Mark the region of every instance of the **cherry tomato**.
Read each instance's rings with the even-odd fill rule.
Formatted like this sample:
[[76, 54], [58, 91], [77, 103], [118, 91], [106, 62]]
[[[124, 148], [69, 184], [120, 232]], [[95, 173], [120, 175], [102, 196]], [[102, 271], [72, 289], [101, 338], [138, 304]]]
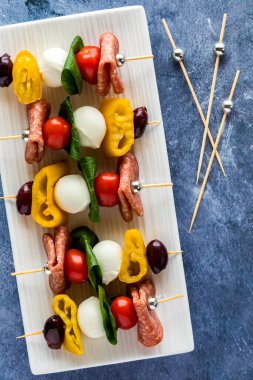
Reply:
[[94, 183], [95, 191], [97, 199], [99, 205], [103, 207], [112, 207], [118, 204], [119, 203], [118, 192], [119, 183], [120, 179], [118, 174], [109, 172], [103, 172], [96, 177]]
[[56, 151], [62, 149], [68, 145], [71, 135], [71, 127], [69, 123], [64, 119], [61, 117], [57, 116], [49, 119], [46, 122], [43, 126], [42, 133], [43, 131], [43, 138], [46, 146], [47, 146], [51, 149]]
[[101, 50], [99, 47], [93, 46], [86, 46], [80, 50], [76, 55], [76, 60], [83, 79], [85, 81], [93, 85], [97, 84], [97, 76], [98, 68], [100, 60]]
[[135, 326], [138, 320], [137, 316], [132, 299], [128, 297], [122, 296], [115, 298], [111, 305], [111, 311], [115, 319], [117, 327], [123, 329], [123, 330], [127, 330]]
[[75, 249], [70, 249], [66, 252], [65, 257], [65, 261], [64, 265], [65, 277], [69, 282], [73, 283], [77, 283], [77, 284], [85, 282], [88, 278], [88, 268], [85, 255], [82, 251]]

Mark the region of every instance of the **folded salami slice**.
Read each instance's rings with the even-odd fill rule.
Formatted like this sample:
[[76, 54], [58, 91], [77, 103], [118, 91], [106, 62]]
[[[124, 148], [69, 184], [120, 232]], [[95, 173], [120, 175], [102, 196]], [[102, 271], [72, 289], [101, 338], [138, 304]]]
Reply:
[[118, 40], [114, 34], [108, 32], [100, 35], [100, 40], [101, 56], [99, 64], [97, 78], [98, 82], [97, 83], [96, 94], [102, 96], [106, 96], [109, 92], [112, 83], [115, 94], [120, 94], [124, 92], [124, 86], [119, 73], [117, 65], [116, 56], [119, 51], [119, 44]]
[[55, 228], [54, 239], [51, 234], [47, 233], [43, 234], [43, 242], [48, 258], [48, 267], [51, 272], [49, 276], [49, 285], [53, 293], [60, 294], [68, 288], [68, 284], [66, 282], [64, 274], [64, 268], [65, 254], [70, 242], [70, 238], [68, 228], [63, 226]]
[[42, 99], [27, 105], [27, 114], [29, 125], [29, 134], [28, 141], [26, 144], [25, 155], [25, 159], [28, 164], [31, 164], [35, 162], [40, 162], [43, 157], [44, 149], [44, 142], [42, 134], [42, 128], [47, 119], [50, 117], [51, 107], [49, 103]]
[[132, 181], [139, 181], [139, 167], [138, 162], [135, 156], [129, 151], [127, 154], [119, 158], [118, 163], [118, 167], [120, 178], [120, 182], [118, 190], [119, 202], [120, 200], [119, 206], [121, 214], [124, 220], [128, 222], [132, 221], [133, 217], [133, 211], [139, 216], [143, 216], [144, 212], [142, 204], [140, 197], [138, 193], [133, 193], [132, 188]]
[[146, 280], [140, 285], [139, 290], [135, 287], [131, 287], [131, 294], [133, 298], [133, 301], [136, 312], [138, 318], [137, 327], [138, 340], [146, 347], [150, 347], [154, 346], [158, 344], [162, 341], [163, 337], [163, 327], [161, 323], [154, 310], [149, 310], [149, 301], [148, 301], [150, 297], [155, 297], [155, 288], [152, 282], [148, 280]]

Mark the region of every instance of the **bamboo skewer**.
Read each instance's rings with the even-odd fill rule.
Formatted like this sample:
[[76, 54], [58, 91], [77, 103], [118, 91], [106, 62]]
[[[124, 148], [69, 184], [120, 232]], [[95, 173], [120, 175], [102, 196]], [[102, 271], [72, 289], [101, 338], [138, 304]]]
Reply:
[[42, 330], [35, 332], [31, 333], [27, 333], [27, 334], [16, 337], [16, 339], [20, 339], [29, 337], [38, 335], [43, 334], [43, 330]]
[[[28, 270], [13, 272], [11, 274], [12, 277], [22, 275], [32, 274], [37, 273], [49, 271], [47, 272], [50, 273], [50, 270], [49, 270], [46, 265], [44, 268], [39, 268]], [[181, 250], [175, 250], [173, 251], [167, 251], [168, 255], [174, 255], [179, 254], [184, 252]]]
[[[198, 100], [196, 94], [189, 77], [184, 65], [183, 60], [179, 61], [180, 66], [184, 75], [189, 88], [193, 98], [196, 105], [205, 129], [209, 138], [211, 144], [214, 149], [214, 141], [210, 131], [206, 122], [206, 120]], [[161, 19], [173, 49], [176, 49], [176, 46], [169, 29], [165, 19]], [[226, 176], [225, 171], [222, 164], [218, 151], [216, 151], [216, 157], [218, 161], [224, 176]]]
[[10, 136], [6, 136], [0, 137], [0, 140], [4, 140], [15, 139], [21, 139], [22, 137], [22, 135], [12, 135]]
[[[199, 207], [204, 193], [205, 188], [215, 155], [223, 130], [225, 122], [227, 117], [227, 113], [224, 111], [221, 123], [219, 129], [214, 148], [211, 156], [209, 162], [203, 182], [200, 191], [197, 202], [195, 207], [190, 226], [189, 230], [189, 234], [191, 232], [194, 222], [196, 218]], [[231, 90], [229, 97], [229, 99], [231, 102], [234, 94], [234, 93], [238, 80], [240, 74], [240, 70], [237, 70]]]
[[150, 188], [165, 187], [172, 187], [173, 185], [173, 183], [162, 183], [154, 184], [156, 183], [152, 183], [150, 184], [141, 184], [141, 188]]
[[30, 274], [41, 272], [44, 272], [45, 270], [45, 268], [37, 268], [39, 269], [34, 269], [30, 270], [20, 271], [11, 273], [11, 276], [16, 276]]
[[[214, 94], [216, 83], [218, 72], [219, 65], [220, 61], [220, 57], [218, 54], [216, 57], [215, 66], [214, 70], [212, 83], [211, 88], [209, 101], [207, 114], [206, 119], [206, 124], [208, 128], [211, 114], [214, 95]], [[206, 141], [207, 133], [207, 129], [204, 130], [204, 131], [201, 148], [198, 166], [197, 174], [196, 183], [198, 183], [199, 178], [202, 165]], [[223, 19], [220, 34], [219, 43], [222, 43], [224, 35], [227, 17], [227, 16], [226, 12], [223, 16]]]
[[144, 55], [144, 56], [128, 57], [125, 58], [125, 61], [132, 61], [139, 60], [148, 59], [152, 59], [155, 57], [152, 55]]
[[7, 196], [2, 196], [1, 195], [0, 200], [12, 199], [16, 198], [16, 195], [9, 195]]
[[158, 304], [161, 303], [169, 301], [180, 298], [182, 298], [185, 296], [182, 294], [177, 294], [177, 295], [170, 297], [169, 297], [162, 299], [158, 299], [157, 302]]
[[[182, 294], [176, 294], [176, 295], [162, 299], [157, 299], [155, 298], [157, 304], [162, 303], [176, 299], [184, 297], [184, 295]], [[20, 336], [16, 337], [16, 339], [21, 339], [34, 336], [43, 334], [45, 332], [42, 330], [41, 330], [34, 332], [25, 334]], [[153, 301], [153, 298], [151, 298], [149, 299]]]
[[[15, 139], [23, 139], [23, 135], [21, 133], [20, 135], [16, 135], [4, 136], [0, 137], [0, 141]], [[153, 121], [150, 121], [146, 124], [151, 125], [156, 125], [160, 124], [160, 121], [156, 121], [157, 120]]]

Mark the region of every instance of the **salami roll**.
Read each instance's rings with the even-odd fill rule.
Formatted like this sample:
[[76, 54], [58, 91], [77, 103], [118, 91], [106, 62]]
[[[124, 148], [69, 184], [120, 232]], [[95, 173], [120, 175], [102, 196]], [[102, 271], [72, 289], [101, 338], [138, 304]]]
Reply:
[[51, 234], [47, 233], [43, 234], [43, 242], [48, 258], [48, 267], [51, 273], [49, 276], [49, 285], [51, 289], [54, 294], [60, 294], [64, 292], [68, 288], [68, 284], [66, 282], [64, 274], [64, 268], [65, 254], [70, 242], [70, 238], [68, 228], [63, 226], [62, 226], [55, 228], [54, 239]]
[[150, 280], [146, 280], [140, 285], [139, 289], [132, 287], [130, 291], [133, 299], [133, 303], [135, 308], [138, 319], [137, 326], [137, 336], [140, 343], [146, 347], [152, 347], [158, 344], [162, 341], [163, 337], [163, 327], [161, 323], [154, 310], [150, 310], [149, 305], [149, 297], [155, 297], [155, 288], [153, 284]]
[[119, 205], [120, 211], [123, 218], [126, 222], [131, 222], [133, 218], [133, 211], [139, 216], [143, 216], [144, 212], [142, 204], [140, 197], [138, 193], [133, 193], [132, 188], [132, 181], [139, 181], [139, 167], [138, 162], [135, 156], [129, 151], [127, 154], [121, 157], [118, 161], [118, 167], [120, 178], [119, 189], [118, 187]]
[[40, 162], [43, 157], [44, 149], [44, 142], [42, 134], [42, 128], [47, 119], [50, 117], [51, 107], [49, 103], [42, 99], [27, 105], [27, 114], [29, 125], [29, 134], [28, 141], [26, 144], [25, 155], [25, 159], [28, 164], [32, 164], [35, 162]]
[[124, 86], [119, 73], [117, 65], [116, 56], [119, 51], [119, 44], [118, 40], [114, 34], [108, 32], [100, 35], [100, 40], [101, 56], [98, 69], [96, 94], [100, 96], [106, 96], [109, 92], [112, 83], [115, 94], [120, 94], [124, 92]]

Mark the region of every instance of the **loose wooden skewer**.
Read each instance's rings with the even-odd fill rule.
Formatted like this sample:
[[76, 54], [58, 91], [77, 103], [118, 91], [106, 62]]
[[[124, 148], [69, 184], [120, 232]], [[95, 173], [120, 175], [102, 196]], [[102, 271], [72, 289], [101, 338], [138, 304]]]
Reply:
[[[216, 83], [218, 72], [219, 65], [220, 61], [220, 56], [216, 54], [216, 59], [212, 82], [210, 95], [207, 114], [206, 119], [206, 124], [208, 128], [211, 114], [212, 107]], [[206, 141], [207, 131], [205, 128], [203, 136], [202, 143], [199, 160], [197, 174], [196, 182], [197, 184], [199, 179], [204, 153]], [[223, 15], [223, 19], [220, 33], [219, 42], [220, 43], [224, 42], [223, 41], [226, 23], [227, 18], [227, 14], [226, 13]]]
[[[19, 139], [23, 139], [23, 135], [21, 134], [17, 135], [4, 136], [0, 137], [0, 141], [4, 140]], [[160, 124], [160, 121], [151, 121], [146, 124], [150, 125], [156, 125]]]
[[[177, 294], [177, 295], [170, 297], [162, 299], [159, 299], [155, 302], [157, 302], [157, 304], [173, 300], [175, 299], [184, 297], [184, 295], [182, 294]], [[42, 330], [38, 331], [32, 333], [29, 333], [16, 337], [16, 339], [20, 339], [29, 337], [43, 334], [45, 332]]]
[[[211, 156], [209, 162], [203, 182], [200, 191], [198, 198], [193, 215], [190, 226], [189, 230], [189, 234], [191, 232], [194, 222], [196, 218], [197, 214], [204, 192], [205, 188], [215, 155], [223, 130], [225, 122], [227, 117], [227, 113], [224, 111], [221, 123], [219, 129], [214, 148]], [[229, 100], [232, 101], [232, 100], [237, 83], [239, 76], [240, 72], [241, 71], [237, 70], [232, 87], [229, 97]]]
[[[190, 79], [184, 65], [182, 59], [179, 63], [191, 93], [196, 105], [205, 128], [212, 146], [214, 149], [214, 141], [210, 131], [206, 122], [206, 120], [195, 92], [190, 80]], [[167, 33], [168, 37], [173, 49], [176, 49], [176, 46], [169, 29], [165, 19], [162, 19], [162, 22]], [[216, 157], [218, 161], [224, 176], [226, 176], [226, 174], [221, 161], [218, 151], [216, 151]]]
[[[46, 272], [46, 268], [44, 267], [45, 268], [40, 268], [28, 270], [13, 272], [12, 271], [11, 276], [15, 276], [31, 274], [42, 272]], [[183, 251], [181, 250], [176, 250], [174, 251], [168, 251], [166, 252], [170, 255], [173, 255], [181, 253], [183, 253]]]
[[2, 196], [1, 195], [0, 200], [10, 199], [12, 199], [16, 198], [16, 195], [10, 195], [6, 196]]

